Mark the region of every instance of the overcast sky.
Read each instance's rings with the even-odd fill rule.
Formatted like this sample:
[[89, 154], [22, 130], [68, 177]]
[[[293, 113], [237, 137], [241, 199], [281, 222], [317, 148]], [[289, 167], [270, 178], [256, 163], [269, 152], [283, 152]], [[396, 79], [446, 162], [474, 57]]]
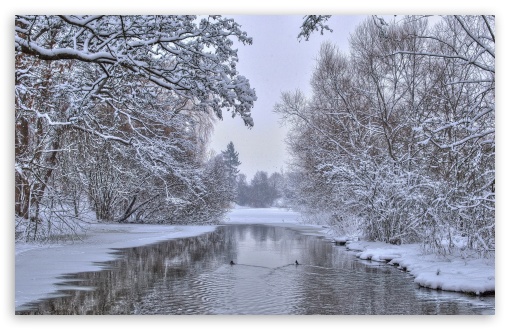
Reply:
[[304, 15], [245, 15], [241, 16], [232, 16], [253, 39], [253, 44], [247, 46], [239, 45], [238, 56], [239, 56], [238, 71], [250, 80], [250, 84], [256, 91], [258, 99], [255, 104], [252, 114], [255, 123], [252, 129], [246, 128], [240, 117], [232, 118], [230, 112], [224, 112], [224, 120], [217, 122], [210, 147], [217, 153], [226, 149], [227, 144], [232, 140], [241, 160], [240, 171], [250, 178], [260, 169], [269, 173], [285, 169], [289, 159], [284, 140], [286, 135], [285, 128], [281, 127], [279, 118], [273, 111], [274, 105], [280, 101], [281, 92], [299, 89], [306, 92], [310, 91], [309, 82], [321, 44], [326, 41], [334, 42], [341, 49], [347, 52], [349, 35], [366, 16], [334, 16], [326, 23], [333, 29], [333, 33], [325, 31], [323, 36], [318, 31], [307, 41], [297, 39]]

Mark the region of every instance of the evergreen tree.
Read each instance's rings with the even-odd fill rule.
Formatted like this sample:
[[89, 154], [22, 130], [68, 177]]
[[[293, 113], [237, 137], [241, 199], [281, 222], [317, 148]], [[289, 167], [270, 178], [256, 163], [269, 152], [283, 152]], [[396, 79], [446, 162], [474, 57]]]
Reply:
[[228, 201], [232, 202], [237, 201], [238, 197], [237, 176], [239, 172], [237, 167], [241, 164], [238, 153], [235, 149], [233, 142], [231, 142], [227, 145], [227, 149], [225, 151], [221, 151], [221, 157], [225, 168], [226, 184], [227, 188], [231, 191], [231, 196]]
[[234, 183], [236, 179], [239, 172], [238, 167], [241, 163], [239, 160], [239, 155], [237, 151], [235, 149], [233, 142], [231, 142], [227, 145], [227, 149], [224, 151], [222, 151], [222, 155], [227, 167], [229, 174], [229, 175]]

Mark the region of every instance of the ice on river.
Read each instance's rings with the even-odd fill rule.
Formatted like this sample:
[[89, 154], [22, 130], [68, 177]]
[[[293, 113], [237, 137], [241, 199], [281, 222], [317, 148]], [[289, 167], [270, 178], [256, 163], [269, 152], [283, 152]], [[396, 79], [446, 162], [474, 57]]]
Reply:
[[[111, 253], [113, 248], [121, 248], [145, 245], [167, 239], [193, 236], [214, 230], [216, 226], [184, 226], [117, 224], [92, 224], [83, 240], [65, 244], [43, 245], [16, 243], [15, 278], [15, 303], [16, 307], [41, 298], [47, 297], [57, 290], [56, 283], [62, 282], [59, 276], [69, 273], [98, 270], [98, 266], [93, 263], [110, 260], [115, 257]], [[348, 242], [348, 248], [356, 250], [360, 258], [394, 263], [398, 263], [400, 267], [405, 267], [414, 276], [417, 283], [430, 288], [464, 292], [483, 292], [495, 290], [495, 261], [462, 256], [445, 258], [430, 254], [424, 254], [417, 245], [402, 245], [398, 246], [373, 242]], [[234, 223], [257, 223], [300, 227], [300, 213], [278, 208], [259, 209], [236, 207], [226, 216], [223, 224]], [[316, 226], [317, 230], [322, 229], [324, 236], [330, 235], [328, 228]]]

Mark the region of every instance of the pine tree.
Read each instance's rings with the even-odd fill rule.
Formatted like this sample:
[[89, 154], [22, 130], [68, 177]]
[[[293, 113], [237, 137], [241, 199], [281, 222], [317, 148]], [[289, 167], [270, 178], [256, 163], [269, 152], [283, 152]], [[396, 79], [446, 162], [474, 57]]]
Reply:
[[239, 155], [237, 151], [235, 149], [233, 142], [231, 142], [227, 145], [227, 149], [224, 151], [222, 151], [222, 155], [225, 162], [227, 166], [229, 173], [229, 175], [233, 182], [235, 182], [237, 175], [239, 172], [238, 167], [241, 163], [239, 160]]

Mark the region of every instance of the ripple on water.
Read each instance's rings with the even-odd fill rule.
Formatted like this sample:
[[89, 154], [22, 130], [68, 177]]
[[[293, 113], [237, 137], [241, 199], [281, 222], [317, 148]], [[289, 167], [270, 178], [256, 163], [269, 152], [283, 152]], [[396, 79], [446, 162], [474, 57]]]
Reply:
[[[217, 228], [216, 232], [193, 238], [174, 240], [155, 245], [125, 250], [121, 259], [108, 263], [106, 271], [76, 274], [73, 284], [97, 288], [90, 291], [65, 291], [66, 296], [49, 299], [36, 304], [34, 310], [26, 313], [83, 314], [250, 314], [256, 315], [275, 314], [489, 314], [494, 311], [494, 298], [489, 297], [482, 301], [476, 297], [418, 288], [409, 276], [393, 267], [374, 263], [361, 263], [342, 247], [337, 247], [317, 236], [303, 235], [296, 231], [283, 228], [259, 225], [232, 225]], [[238, 264], [231, 266], [230, 260], [235, 260]], [[299, 260], [300, 265], [295, 265], [293, 260]]]

